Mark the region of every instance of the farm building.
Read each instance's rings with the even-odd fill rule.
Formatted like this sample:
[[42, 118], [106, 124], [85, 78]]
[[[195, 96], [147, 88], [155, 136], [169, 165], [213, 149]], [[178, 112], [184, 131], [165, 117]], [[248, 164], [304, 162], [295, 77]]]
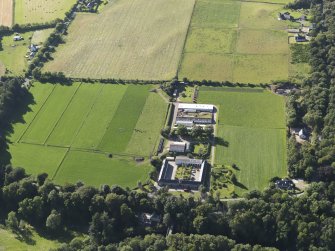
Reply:
[[187, 144], [184, 142], [174, 142], [170, 144], [169, 151], [171, 152], [180, 153], [184, 153], [186, 152]]
[[292, 180], [286, 179], [283, 179], [276, 181], [275, 184], [277, 188], [284, 190], [292, 190], [296, 187], [295, 186]]
[[304, 129], [301, 129], [298, 134], [300, 138], [301, 139], [305, 140], [308, 139], [307, 133], [306, 133]]
[[187, 127], [191, 127], [195, 124], [212, 124], [213, 122], [214, 105], [200, 104], [188, 104], [180, 103], [176, 108], [176, 119], [175, 124], [178, 125], [183, 125]]
[[178, 109], [190, 112], [209, 112], [213, 113], [214, 111], [214, 105], [206, 104], [197, 104], [183, 103], [179, 103], [178, 108]]
[[278, 18], [281, 20], [291, 20], [293, 18], [290, 14], [289, 12], [284, 12], [286, 13], [279, 13]]
[[206, 168], [207, 164], [205, 160], [196, 159], [192, 159], [185, 157], [176, 157], [175, 161], [168, 159], [164, 159], [162, 166], [159, 176], [158, 181], [158, 186], [167, 186], [171, 188], [178, 189], [183, 189], [198, 190], [200, 185], [204, 184], [206, 173]]
[[140, 222], [144, 225], [149, 226], [153, 226], [159, 224], [161, 221], [161, 216], [155, 213], [152, 214], [148, 213], [142, 213], [139, 218]]
[[306, 42], [307, 40], [306, 36], [301, 34], [297, 34], [295, 37], [295, 41], [298, 42]]

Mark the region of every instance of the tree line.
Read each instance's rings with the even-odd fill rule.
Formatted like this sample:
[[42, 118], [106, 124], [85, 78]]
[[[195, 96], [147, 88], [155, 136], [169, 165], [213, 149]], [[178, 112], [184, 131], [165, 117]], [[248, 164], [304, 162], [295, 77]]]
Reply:
[[308, 56], [311, 69], [310, 77], [304, 81], [301, 92], [292, 94], [288, 99], [287, 106], [288, 127], [309, 127], [312, 131], [310, 141], [303, 144], [298, 144], [292, 136], [288, 144], [288, 166], [291, 177], [301, 177], [311, 181], [330, 181], [335, 179], [335, 94], [335, 42], [334, 38], [335, 32], [335, 3], [329, 0], [309, 0], [309, 4], [313, 18], [311, 20], [315, 25], [313, 32], [314, 37], [310, 43], [310, 52]]
[[[0, 168], [0, 220], [16, 233], [25, 234], [25, 225], [29, 224], [55, 238], [59, 237], [71, 230], [81, 231], [88, 234], [87, 238], [75, 238], [67, 244], [62, 245], [58, 250], [165, 250], [169, 248], [173, 250], [232, 250], [303, 250], [335, 250], [335, 214], [334, 210], [335, 188], [335, 182], [325, 183], [312, 183], [309, 189], [301, 196], [291, 196], [285, 192], [272, 187], [263, 192], [253, 191], [246, 195], [246, 199], [231, 203], [221, 202], [219, 196], [209, 194], [204, 200], [171, 195], [166, 189], [162, 189], [152, 194], [146, 192], [126, 189], [116, 186], [103, 185], [99, 188], [87, 186], [80, 183], [59, 186], [48, 180], [47, 174], [41, 174], [35, 177], [27, 175], [23, 168], [14, 168], [10, 166]], [[161, 216], [161, 222], [153, 226], [145, 226], [140, 223], [139, 216], [142, 212], [155, 213]], [[168, 229], [172, 229], [173, 233], [165, 238]]]

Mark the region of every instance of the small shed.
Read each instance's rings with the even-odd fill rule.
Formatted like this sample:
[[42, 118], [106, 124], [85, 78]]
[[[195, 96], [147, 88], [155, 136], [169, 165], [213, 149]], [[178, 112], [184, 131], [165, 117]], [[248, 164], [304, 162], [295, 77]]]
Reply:
[[306, 140], [308, 138], [307, 134], [304, 129], [301, 129], [298, 134], [300, 138], [301, 139]]
[[16, 35], [13, 37], [13, 41], [20, 41], [24, 39], [20, 36], [20, 35]]

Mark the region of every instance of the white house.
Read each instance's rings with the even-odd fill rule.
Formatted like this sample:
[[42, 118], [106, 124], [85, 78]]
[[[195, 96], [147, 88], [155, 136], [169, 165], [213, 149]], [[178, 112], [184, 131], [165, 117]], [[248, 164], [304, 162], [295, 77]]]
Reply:
[[170, 152], [183, 153], [186, 151], [186, 143], [184, 142], [174, 142], [170, 144], [169, 152], [170, 150]]

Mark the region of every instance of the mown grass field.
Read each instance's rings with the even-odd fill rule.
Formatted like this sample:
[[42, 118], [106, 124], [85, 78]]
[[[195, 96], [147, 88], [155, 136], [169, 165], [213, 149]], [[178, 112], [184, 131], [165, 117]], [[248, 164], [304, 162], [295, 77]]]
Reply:
[[[35, 83], [31, 90], [33, 99], [22, 119], [13, 125], [13, 131], [9, 138], [11, 142], [10, 147], [11, 161], [14, 166], [20, 166], [25, 167], [28, 173], [37, 174], [43, 172], [49, 173], [49, 177], [60, 183], [82, 181], [90, 185], [111, 184], [133, 187], [138, 180], [145, 181], [151, 168], [148, 162], [148, 158], [156, 148], [160, 130], [164, 125], [167, 109], [167, 103], [155, 92], [151, 91], [156, 85], [134, 85], [88, 84], [74, 83], [70, 86]], [[143, 156], [146, 160], [142, 163], [138, 163], [133, 160], [137, 156]], [[113, 154], [113, 158], [108, 157], [109, 153]]]
[[218, 108], [218, 137], [224, 140], [222, 142], [218, 141], [215, 153], [215, 163], [231, 165], [235, 164], [239, 167], [235, 172], [239, 183], [236, 187], [236, 191], [240, 195], [249, 190], [257, 189], [261, 190], [268, 186], [269, 180], [276, 176], [282, 177], [286, 176], [287, 171], [286, 166], [286, 140], [285, 117], [285, 106], [284, 99], [265, 90], [253, 88], [215, 88], [201, 87], [199, 94], [199, 103], [214, 103]]
[[65, 13], [69, 11], [76, 2], [76, 0], [15, 0], [14, 23], [18, 24], [37, 23], [44, 23], [52, 21], [58, 18], [62, 19], [65, 17]]
[[13, 41], [13, 36], [4, 36], [1, 41], [3, 49], [0, 52], [0, 65], [1, 65], [7, 69], [7, 75], [17, 75], [21, 76], [24, 75], [24, 71], [27, 66], [27, 59], [25, 58], [30, 42], [29, 38], [32, 36], [32, 32], [26, 32], [28, 33], [19, 34], [25, 39], [20, 41]]
[[48, 38], [53, 31], [53, 30], [51, 27], [50, 29], [46, 29], [34, 31], [31, 41], [31, 43], [36, 45], [43, 44]]
[[58, 248], [60, 245], [59, 241], [49, 240], [39, 235], [34, 231], [32, 231], [32, 237], [33, 243], [29, 244], [16, 238], [16, 235], [11, 232], [10, 230], [0, 228], [0, 250], [9, 251], [42, 251], [54, 249]]
[[148, 174], [152, 168], [148, 162], [138, 165], [134, 161], [131, 157], [124, 157], [120, 158], [116, 157], [112, 158], [108, 158], [105, 154], [100, 154], [89, 152], [75, 151], [71, 151], [64, 160], [63, 164], [56, 175], [54, 179], [56, 183], [63, 184], [69, 182], [75, 183], [79, 180], [88, 185], [99, 186], [102, 184], [119, 184], [125, 187], [135, 187], [138, 181], [146, 181], [148, 178]]
[[0, 26], [6, 26], [11, 27], [13, 22], [13, 1], [15, 0], [1, 0], [0, 5]]
[[47, 64], [43, 70], [48, 71], [62, 71], [68, 76], [77, 77], [155, 80], [165, 80], [172, 79], [176, 74], [195, 0], [118, 0], [112, 2], [105, 7], [101, 14], [97, 15], [87, 14], [78, 14], [71, 26], [65, 44], [60, 46], [54, 55], [55, 59]]
[[290, 50], [288, 44], [287, 32], [284, 30], [291, 24], [287, 21], [279, 21], [277, 17], [279, 12], [283, 10], [286, 0], [252, 1], [219, 1], [197, 0], [191, 22], [182, 58], [182, 62], [178, 72], [179, 78], [187, 77], [192, 80], [201, 80], [226, 81], [246, 83], [267, 83], [278, 80], [287, 80], [293, 73], [290, 62]]

